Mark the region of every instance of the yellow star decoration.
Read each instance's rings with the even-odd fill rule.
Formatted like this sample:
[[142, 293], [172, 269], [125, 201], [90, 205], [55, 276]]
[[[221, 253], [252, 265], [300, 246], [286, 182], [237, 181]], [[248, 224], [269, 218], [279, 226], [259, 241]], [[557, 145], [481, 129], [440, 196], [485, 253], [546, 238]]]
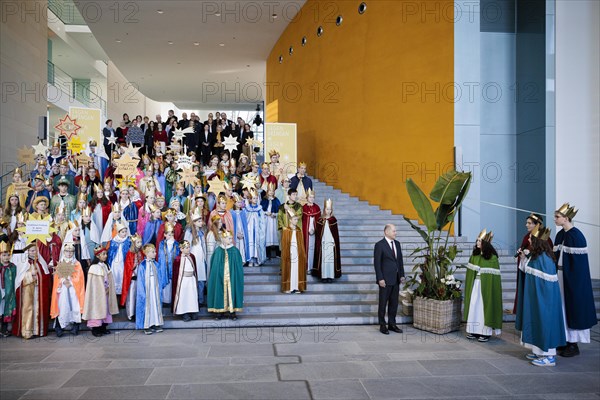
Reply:
[[73, 263], [59, 262], [55, 269], [55, 274], [61, 279], [66, 279], [70, 277], [74, 272], [75, 270], [75, 264]]
[[25, 146], [25, 147], [19, 149], [18, 152], [18, 158], [20, 162], [20, 163], [25, 164], [29, 166], [35, 163], [35, 153], [33, 149], [29, 147]]
[[240, 183], [242, 184], [243, 189], [248, 189], [248, 190], [252, 188], [256, 189], [256, 188], [259, 183], [260, 182], [258, 177], [251, 174], [245, 174]]
[[[31, 214], [29, 219], [26, 223], [26, 227], [17, 228], [18, 231], [23, 232], [28, 244], [29, 244], [37, 240], [45, 241], [47, 242], [51, 240], [52, 233], [56, 232], [56, 230], [53, 226], [52, 221], [52, 217], [49, 215], [43, 218]], [[31, 231], [34, 224], [40, 227], [39, 233], [27, 233], [27, 228], [29, 227]], [[39, 222], [41, 221], [46, 221], [48, 227], [47, 231]]]
[[136, 160], [131, 156], [129, 152], [125, 152], [116, 162], [117, 164], [117, 168], [114, 173], [117, 175], [121, 175], [124, 177], [129, 177], [133, 176], [137, 174], [137, 170], [138, 160]]
[[44, 145], [40, 140], [37, 145], [32, 145], [35, 155], [41, 155], [46, 156], [47, 147], [48, 146]]
[[228, 150], [231, 152], [235, 150], [237, 150], [237, 145], [238, 147], [239, 143], [233, 135], [229, 135], [231, 136], [226, 137], [224, 141], [222, 142], [224, 146], [224, 150]]
[[68, 141], [67, 145], [67, 149], [71, 150], [72, 154], [76, 154], [81, 152], [84, 148], [84, 144], [81, 140], [78, 135], [73, 135], [71, 139]]
[[20, 183], [13, 183], [13, 189], [15, 193], [20, 194], [27, 194], [30, 188], [29, 187], [29, 183], [27, 182], [24, 182]]
[[76, 119], [71, 119], [68, 113], [63, 119], [59, 119], [59, 124], [55, 125], [55, 129], [59, 130], [61, 135], [67, 136], [67, 139], [71, 139], [72, 136], [77, 134], [77, 131], [82, 127], [76, 123]]
[[195, 172], [191, 169], [183, 169], [183, 171], [178, 173], [181, 182], [182, 182], [186, 185], [190, 185], [194, 186], [198, 181], [198, 179]]
[[209, 189], [207, 191], [208, 193], [212, 193], [216, 195], [217, 197], [220, 193], [225, 192], [225, 182], [220, 180], [221, 179], [217, 176], [212, 179], [212, 180], [208, 181], [209, 185]]

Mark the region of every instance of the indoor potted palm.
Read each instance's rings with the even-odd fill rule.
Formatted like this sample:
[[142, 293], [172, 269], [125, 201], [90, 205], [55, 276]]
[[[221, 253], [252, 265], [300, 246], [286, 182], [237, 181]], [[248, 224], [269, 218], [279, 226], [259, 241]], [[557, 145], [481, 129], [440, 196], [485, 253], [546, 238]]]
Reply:
[[[405, 217], [406, 221], [418, 232], [425, 242], [425, 246], [417, 248], [409, 255], [419, 262], [413, 269], [413, 277], [406, 280], [406, 289], [413, 291], [413, 324], [416, 328], [439, 334], [443, 334], [459, 329], [461, 318], [461, 282], [454, 278], [455, 265], [454, 261], [459, 251], [455, 241], [449, 245], [450, 236], [456, 214], [469, 189], [472, 177], [471, 173], [459, 172], [452, 170], [441, 176], [435, 184], [428, 198], [411, 178], [406, 181], [407, 190], [416, 211], [426, 230], [421, 228]], [[434, 212], [432, 201], [438, 204]]]

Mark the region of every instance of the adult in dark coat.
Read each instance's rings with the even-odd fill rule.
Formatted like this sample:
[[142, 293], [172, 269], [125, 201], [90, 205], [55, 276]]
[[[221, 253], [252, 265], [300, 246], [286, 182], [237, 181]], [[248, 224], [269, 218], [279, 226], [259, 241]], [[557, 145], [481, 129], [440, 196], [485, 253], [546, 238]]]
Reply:
[[198, 148], [203, 165], [208, 165], [216, 139], [215, 133], [210, 131], [210, 125], [205, 124], [203, 130], [200, 134], [199, 139], [199, 148]]
[[[389, 330], [399, 333], [403, 332], [396, 324], [396, 317], [398, 306], [399, 286], [405, 274], [400, 243], [395, 239], [396, 235], [396, 226], [389, 224], [384, 227], [384, 238], [376, 243], [374, 250], [374, 265], [376, 276], [376, 281], [379, 286], [379, 297], [378, 316], [380, 327], [380, 332], [384, 334], [389, 334]], [[385, 314], [386, 306], [388, 311], [388, 322], [386, 327]]]

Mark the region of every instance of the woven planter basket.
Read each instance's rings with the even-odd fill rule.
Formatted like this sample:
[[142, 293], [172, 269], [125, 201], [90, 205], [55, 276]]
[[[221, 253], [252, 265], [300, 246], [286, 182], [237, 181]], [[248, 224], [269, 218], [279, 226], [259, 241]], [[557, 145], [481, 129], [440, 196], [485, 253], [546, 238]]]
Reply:
[[462, 298], [442, 301], [422, 297], [418, 297], [413, 300], [413, 326], [416, 328], [438, 334], [445, 334], [459, 329], [461, 321], [461, 308]]

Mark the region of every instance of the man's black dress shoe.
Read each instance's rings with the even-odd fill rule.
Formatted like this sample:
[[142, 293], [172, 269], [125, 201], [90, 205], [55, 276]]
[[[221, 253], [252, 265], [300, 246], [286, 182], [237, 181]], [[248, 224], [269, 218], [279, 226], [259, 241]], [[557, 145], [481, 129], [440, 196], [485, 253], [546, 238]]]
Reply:
[[381, 325], [380, 327], [380, 331], [382, 334], [389, 335], [389, 331], [387, 327], [385, 325]]
[[402, 329], [395, 325], [391, 326], [388, 326], [388, 328], [389, 330], [397, 333], [401, 333], [403, 332]]

